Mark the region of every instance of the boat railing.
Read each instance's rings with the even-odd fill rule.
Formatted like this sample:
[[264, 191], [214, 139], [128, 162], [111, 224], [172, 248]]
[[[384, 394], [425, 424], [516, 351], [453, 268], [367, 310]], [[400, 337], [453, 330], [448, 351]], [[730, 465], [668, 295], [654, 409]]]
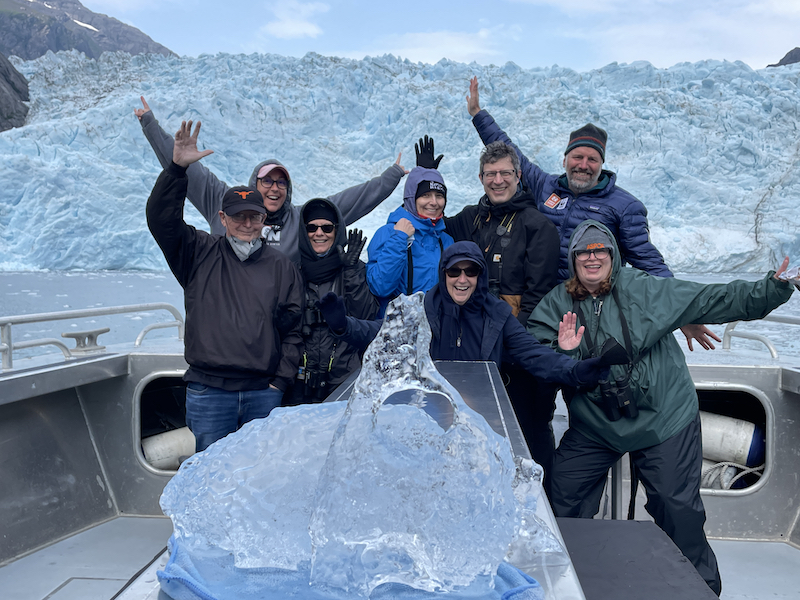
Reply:
[[[736, 326], [743, 321], [734, 321], [726, 325], [723, 335], [723, 349], [727, 350], [731, 350], [731, 338], [734, 337], [759, 341], [765, 345], [769, 351], [773, 359], [779, 358], [777, 350], [771, 341], [764, 335], [749, 332], [735, 331]], [[767, 315], [760, 320], [765, 321], [796, 325], [800, 325], [800, 317], [772, 315]]]
[[53, 338], [45, 338], [13, 343], [12, 326], [34, 323], [120, 314], [165, 310], [172, 314], [175, 320], [147, 325], [139, 334], [133, 345], [138, 348], [147, 334], [156, 329], [177, 327], [179, 341], [184, 338], [185, 325], [183, 317], [178, 309], [168, 303], [146, 303], [140, 304], [110, 307], [82, 309], [66, 311], [0, 317], [0, 355], [2, 355], [2, 370], [13, 369], [13, 351], [48, 345], [57, 346], [67, 360], [88, 352], [103, 350], [104, 346], [97, 346], [97, 337], [110, 330], [106, 328], [66, 333], [61, 336], [76, 339], [76, 348], [69, 349], [63, 341]]

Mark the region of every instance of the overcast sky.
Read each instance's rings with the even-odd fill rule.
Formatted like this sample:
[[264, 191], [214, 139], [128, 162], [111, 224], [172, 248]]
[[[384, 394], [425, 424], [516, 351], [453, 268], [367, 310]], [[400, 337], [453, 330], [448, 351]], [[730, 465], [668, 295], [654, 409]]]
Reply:
[[757, 70], [780, 60], [787, 52], [800, 45], [800, 0], [494, 0], [485, 3], [472, 0], [423, 1], [407, 0], [395, 3], [372, 0], [261, 0], [81, 0], [86, 7], [132, 25], [180, 55], [196, 56], [205, 53], [271, 53], [300, 57], [309, 52], [359, 59], [388, 53], [415, 61], [434, 63], [443, 58], [459, 61], [501, 65], [509, 61], [526, 68], [559, 65], [583, 72], [615, 62], [628, 63], [643, 59], [660, 68], [707, 59], [741, 60]]

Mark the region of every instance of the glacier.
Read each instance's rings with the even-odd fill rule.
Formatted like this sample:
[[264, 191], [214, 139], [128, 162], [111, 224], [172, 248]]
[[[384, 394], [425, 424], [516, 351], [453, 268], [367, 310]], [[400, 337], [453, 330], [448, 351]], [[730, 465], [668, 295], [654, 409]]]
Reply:
[[[480, 142], [467, 114], [465, 98], [470, 76], [479, 76], [481, 103], [528, 156], [548, 172], [559, 172], [569, 132], [590, 120], [609, 132], [606, 168], [617, 172], [619, 184], [642, 200], [648, 208], [652, 238], [674, 272], [762, 272], [777, 265], [781, 256], [800, 257], [800, 236], [795, 205], [800, 197], [799, 64], [754, 71], [744, 63], [711, 60], [659, 69], [646, 62], [616, 64], [582, 73], [556, 66], [525, 70], [513, 64], [483, 66], [443, 60], [433, 66], [387, 56], [353, 60], [309, 54], [300, 59], [269, 54], [168, 57], [107, 52], [95, 61], [72, 51], [12, 63], [30, 81], [30, 112], [26, 126], [0, 133], [0, 271], [40, 270], [166, 269], [165, 263], [146, 226], [143, 206], [161, 169], [132, 112], [143, 94], [166, 131], [175, 132], [182, 119], [202, 120], [201, 144], [216, 151], [203, 162], [221, 179], [233, 185], [245, 182], [256, 162], [277, 156], [293, 174], [295, 202], [331, 194], [381, 173], [403, 151], [402, 165], [414, 166], [414, 142], [427, 133], [445, 156], [440, 169], [449, 188], [448, 214], [477, 201], [483, 192], [477, 177]], [[390, 198], [357, 224], [371, 235], [401, 201], [402, 183]], [[202, 218], [191, 208], [186, 219], [195, 226], [206, 227]]]

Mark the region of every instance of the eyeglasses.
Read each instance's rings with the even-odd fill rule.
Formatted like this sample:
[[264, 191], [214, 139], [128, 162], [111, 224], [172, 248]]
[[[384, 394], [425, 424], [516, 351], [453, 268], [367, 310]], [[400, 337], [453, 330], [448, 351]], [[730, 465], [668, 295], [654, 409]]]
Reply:
[[315, 233], [318, 229], [322, 229], [323, 233], [329, 234], [333, 232], [335, 228], [335, 225], [331, 224], [316, 225], [310, 223], [306, 225], [306, 231], [310, 234]]
[[258, 180], [268, 189], [272, 187], [275, 183], [281, 189], [286, 189], [288, 185], [288, 181], [285, 179], [273, 179], [270, 177], [265, 177]]
[[256, 213], [246, 214], [248, 213], [239, 213], [232, 215], [225, 215], [233, 221], [238, 224], [243, 224], [249, 219], [251, 223], [258, 224], [263, 224], [266, 218], [266, 214]]
[[575, 252], [576, 259], [583, 262], [589, 260], [591, 254], [593, 254], [597, 260], [603, 260], [608, 258], [610, 254], [610, 250], [606, 248], [601, 249], [587, 250], [580, 250]]
[[502, 177], [503, 180], [510, 180], [516, 175], [517, 171], [515, 170], [503, 170], [501, 171], [485, 171], [482, 173], [482, 177], [489, 180], [495, 180], [498, 174]]
[[473, 265], [465, 268], [452, 267], [445, 269], [445, 273], [448, 277], [453, 278], [459, 278], [462, 272], [468, 277], [475, 277], [480, 274], [481, 270], [478, 266]]

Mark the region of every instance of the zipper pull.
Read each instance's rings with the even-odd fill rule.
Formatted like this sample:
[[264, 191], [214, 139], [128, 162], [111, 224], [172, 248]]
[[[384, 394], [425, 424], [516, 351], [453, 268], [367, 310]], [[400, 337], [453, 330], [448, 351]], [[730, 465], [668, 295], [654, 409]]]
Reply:
[[601, 313], [603, 302], [603, 300], [599, 300], [595, 299], [594, 302], [595, 307], [595, 311], [594, 312], [595, 316], [599, 316]]

